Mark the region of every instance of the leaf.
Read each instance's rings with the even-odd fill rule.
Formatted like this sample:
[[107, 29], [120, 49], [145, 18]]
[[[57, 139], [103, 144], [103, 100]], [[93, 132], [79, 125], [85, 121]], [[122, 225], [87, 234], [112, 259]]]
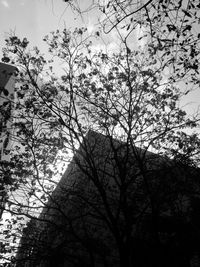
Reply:
[[115, 6], [115, 5], [113, 5], [113, 8], [116, 13], [117, 9]]
[[182, 149], [183, 147], [183, 143], [181, 142], [179, 142], [179, 148]]
[[166, 25], [170, 33], [173, 29], [174, 32], [176, 30], [176, 26], [175, 26], [171, 24], [168, 24]]
[[10, 63], [10, 58], [9, 58], [5, 56], [2, 58], [2, 62], [8, 63], [9, 61]]
[[183, 9], [182, 11], [183, 11], [185, 15], [191, 18], [192, 18], [192, 15], [187, 11]]
[[184, 33], [187, 29], [188, 30], [190, 31], [192, 27], [191, 25], [187, 25], [183, 30]]
[[127, 53], [130, 54], [131, 53], [131, 49], [127, 46]]
[[60, 117], [58, 120], [61, 125], [65, 126], [66, 125], [62, 118]]
[[8, 90], [4, 88], [3, 91], [4, 95], [7, 96], [9, 95], [9, 91]]
[[182, 5], [182, 1], [184, 0], [179, 0], [178, 4], [178, 8], [180, 8]]

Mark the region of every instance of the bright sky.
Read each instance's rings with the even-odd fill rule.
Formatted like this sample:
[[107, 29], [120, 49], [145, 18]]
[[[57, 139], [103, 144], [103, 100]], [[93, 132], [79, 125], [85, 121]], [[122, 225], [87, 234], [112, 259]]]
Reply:
[[[51, 31], [58, 29], [80, 27], [87, 27], [89, 34], [95, 29], [95, 22], [97, 22], [97, 14], [91, 11], [85, 14], [83, 19], [69, 8], [67, 8], [67, 4], [62, 0], [0, 0], [0, 62], [2, 57], [2, 48], [5, 44], [5, 39], [10, 32], [14, 33], [21, 38], [26, 37], [30, 42], [30, 46], [38, 46], [42, 52], [46, 52], [46, 47], [44, 41], [42, 41], [43, 37]], [[200, 103], [200, 93], [197, 91], [187, 97], [184, 102], [192, 102], [193, 104], [186, 110], [192, 113], [195, 111]], [[111, 49], [115, 49], [116, 43], [116, 37], [114, 32], [112, 32], [110, 38], [111, 41], [109, 45]], [[79, 0], [84, 7], [88, 7], [91, 0]], [[101, 44], [95, 47], [101, 48]]]
[[[40, 49], [44, 49], [44, 43], [42, 40], [43, 37], [51, 31], [59, 28], [63, 29], [65, 25], [67, 28], [85, 26], [93, 27], [91, 24], [92, 20], [93, 19], [87, 16], [84, 20], [79, 17], [69, 8], [67, 8], [67, 4], [61, 0], [0, 0], [0, 50], [1, 50], [5, 42], [4, 42], [7, 32], [14, 31], [18, 37], [25, 37], [31, 42], [31, 46], [37, 45]], [[90, 0], [84, 0], [86, 7]], [[2, 56], [2, 52], [0, 51], [0, 56]]]
[[[2, 56], [2, 52], [1, 50], [5, 43], [4, 41], [8, 33], [12, 31], [21, 38], [26, 37], [30, 42], [30, 47], [37, 45], [42, 52], [47, 51], [44, 41], [42, 41], [43, 37], [51, 31], [58, 29], [80, 27], [87, 27], [90, 34], [95, 28], [95, 22], [97, 22], [97, 16], [96, 12], [90, 10], [89, 12], [85, 14], [82, 18], [70, 9], [72, 8], [67, 8], [67, 4], [62, 0], [0, 0], [0, 60]], [[200, 103], [200, 95], [199, 90], [188, 95], [183, 103], [191, 102], [193, 103], [190, 108], [186, 108], [189, 112], [192, 108], [192, 113]], [[116, 48], [116, 35], [113, 31], [109, 37], [110, 41], [108, 49], [113, 50]], [[84, 10], [88, 7], [92, 0], [78, 0]], [[95, 44], [96, 49], [101, 48], [102, 44], [97, 45]]]

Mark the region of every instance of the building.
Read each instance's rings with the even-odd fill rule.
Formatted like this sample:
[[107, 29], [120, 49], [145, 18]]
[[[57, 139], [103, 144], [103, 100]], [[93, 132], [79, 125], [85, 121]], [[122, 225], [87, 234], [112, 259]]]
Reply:
[[199, 262], [200, 220], [199, 210], [200, 206], [200, 173], [199, 169], [182, 164], [135, 147], [128, 143], [124, 143], [116, 140], [111, 137], [89, 131], [58, 185], [49, 199], [39, 218], [31, 220], [24, 232], [19, 249], [16, 261], [16, 267], [72, 267], [89, 266], [98, 267], [105, 266], [164, 267], [195, 266], [194, 261]]
[[5, 152], [9, 145], [10, 123], [14, 101], [14, 95], [15, 79], [14, 75], [16, 72], [16, 68], [13, 66], [7, 64], [1, 63], [0, 64], [0, 142], [1, 140], [0, 147], [0, 160], [7, 160], [8, 158]]
[[6, 191], [6, 181], [7, 163], [9, 160], [9, 150], [10, 142], [9, 138], [11, 133], [11, 120], [12, 110], [14, 102], [14, 92], [15, 80], [14, 75], [16, 71], [15, 67], [4, 63], [0, 63], [0, 219], [2, 215], [5, 202], [7, 196]]

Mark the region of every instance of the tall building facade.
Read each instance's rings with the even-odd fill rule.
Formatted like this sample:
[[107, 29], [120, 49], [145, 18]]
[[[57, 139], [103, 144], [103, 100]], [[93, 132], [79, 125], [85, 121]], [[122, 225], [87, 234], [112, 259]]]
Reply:
[[6, 162], [9, 161], [9, 153], [10, 139], [10, 135], [12, 131], [11, 129], [12, 111], [14, 103], [14, 93], [15, 79], [14, 75], [16, 71], [15, 67], [4, 63], [0, 63], [0, 219], [2, 215], [5, 202], [7, 196], [6, 189]]
[[198, 168], [190, 167], [121, 142], [114, 139], [110, 136], [106, 136], [90, 131], [85, 138], [62, 178], [46, 204], [39, 218], [31, 220], [24, 232], [19, 249], [16, 261], [16, 267], [105, 267], [109, 266], [144, 267], [194, 267], [194, 261], [198, 262], [200, 253], [199, 245], [200, 239], [200, 216], [198, 212], [200, 205], [200, 172]]

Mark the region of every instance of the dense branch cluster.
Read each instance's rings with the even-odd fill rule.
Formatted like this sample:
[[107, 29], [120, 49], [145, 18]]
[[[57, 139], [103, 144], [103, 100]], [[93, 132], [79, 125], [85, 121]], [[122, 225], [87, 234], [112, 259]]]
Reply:
[[[103, 18], [99, 23], [101, 30], [89, 36], [87, 29], [83, 28], [56, 30], [43, 38], [48, 47], [49, 56], [44, 56], [37, 47], [30, 48], [28, 40], [12, 35], [7, 39], [2, 61], [14, 64], [17, 68], [15, 109], [12, 115], [11, 125], [13, 130], [9, 137], [13, 143], [10, 153], [10, 162], [4, 162], [4, 180], [8, 179], [10, 184], [9, 198], [5, 210], [11, 214], [2, 233], [5, 239], [13, 241], [9, 250], [6, 242], [2, 243], [0, 250], [4, 258], [10, 257], [20, 245], [16, 266], [40, 264], [47, 264], [50, 254], [55, 259], [62, 258], [61, 266], [67, 262], [68, 266], [95, 266], [100, 263], [104, 266], [135, 266], [139, 266], [141, 251], [147, 254], [153, 266], [159, 266], [155, 254], [160, 252], [163, 256], [169, 253], [171, 261], [166, 261], [166, 266], [182, 266], [184, 260], [189, 262], [195, 255], [199, 238], [198, 234], [189, 253], [181, 259], [180, 254], [190, 249], [180, 237], [185, 232], [184, 238], [190, 244], [193, 237], [197, 234], [199, 218], [195, 214], [199, 201], [199, 184], [198, 180], [199, 152], [200, 139], [196, 130], [199, 126], [199, 111], [188, 115], [181, 105], [182, 99], [199, 86], [199, 33], [197, 27], [199, 16], [199, 1], [132, 1], [93, 1], [91, 8], [98, 8], [103, 14]], [[95, 49], [99, 42], [103, 48], [104, 33], [108, 34], [113, 31], [118, 34], [119, 48], [112, 52], [103, 49]], [[76, 1], [65, 1], [78, 11], [82, 11]], [[138, 29], [143, 30], [139, 40], [135, 37]], [[60, 182], [58, 182], [67, 166], [67, 170]], [[13, 267], [13, 259], [6, 263]], [[138, 252], [134, 259], [133, 252], [137, 248]], [[22, 235], [29, 238], [22, 238], [19, 245], [19, 239]], [[173, 248], [177, 255], [177, 259], [173, 254]], [[148, 251], [152, 245], [151, 256]], [[143, 266], [147, 266], [144, 258]]]

